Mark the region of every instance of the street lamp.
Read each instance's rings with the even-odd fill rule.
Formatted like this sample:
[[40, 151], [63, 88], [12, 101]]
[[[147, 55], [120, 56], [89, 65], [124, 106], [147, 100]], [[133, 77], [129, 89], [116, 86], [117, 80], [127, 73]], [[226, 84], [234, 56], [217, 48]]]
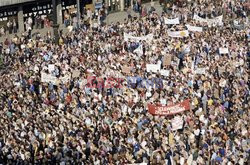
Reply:
[[53, 10], [53, 26], [52, 24], [54, 35], [56, 45], [57, 44], [59, 44], [59, 35], [58, 31], [59, 27], [59, 24], [57, 24], [57, 0], [52, 0]]

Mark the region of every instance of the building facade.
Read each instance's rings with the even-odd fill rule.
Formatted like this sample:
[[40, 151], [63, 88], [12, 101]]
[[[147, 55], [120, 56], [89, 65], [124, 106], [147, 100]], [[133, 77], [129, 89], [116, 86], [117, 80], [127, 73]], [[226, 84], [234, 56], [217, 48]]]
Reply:
[[[52, 11], [53, 13], [52, 4], [52, 0], [0, 0], [0, 27], [2, 26], [6, 26], [8, 21], [16, 21], [17, 23], [18, 28], [19, 32], [23, 32], [25, 29], [25, 22], [28, 18], [32, 18], [34, 20], [37, 16], [41, 17], [45, 17], [49, 20], [52, 20]], [[119, 11], [123, 11], [128, 8], [132, 8], [136, 3], [144, 3], [149, 2], [154, 0], [78, 0], [80, 1], [80, 5], [81, 11], [82, 11], [85, 5], [90, 4], [95, 8], [96, 4], [98, 4], [102, 3], [108, 11], [109, 13]], [[56, 0], [57, 8], [57, 18], [58, 24], [62, 24], [63, 23], [64, 13], [66, 12], [68, 13], [72, 8], [76, 9], [77, 0]]]
[[[44, 18], [44, 17], [48, 18], [48, 20], [52, 21], [52, 15], [53, 9], [52, 0], [0, 0], [0, 27], [3, 26], [7, 27], [6, 26], [8, 21], [17, 21], [19, 32], [23, 32], [25, 30], [25, 26], [24, 24], [26, 20], [30, 17], [34, 20], [37, 16]], [[57, 8], [57, 21], [58, 25], [63, 23], [63, 18], [64, 12], [68, 12], [71, 8], [76, 8], [76, 0], [56, 0]], [[88, 3], [92, 3], [92, 0], [80, 0], [80, 6], [84, 6]]]

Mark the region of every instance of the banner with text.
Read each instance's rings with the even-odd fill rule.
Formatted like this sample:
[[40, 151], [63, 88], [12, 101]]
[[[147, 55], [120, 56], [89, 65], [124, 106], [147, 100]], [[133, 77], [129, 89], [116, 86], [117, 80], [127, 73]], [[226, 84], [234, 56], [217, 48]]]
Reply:
[[206, 23], [211, 26], [212, 25], [222, 25], [223, 23], [223, 15], [216, 17], [212, 19], [205, 18], [207, 19], [198, 16], [198, 15], [195, 14], [193, 18], [193, 19], [202, 23]]
[[129, 34], [125, 33], [124, 34], [124, 40], [127, 41], [130, 39], [131, 40], [137, 41], [141, 41], [146, 40], [144, 41], [149, 41], [153, 40], [153, 34], [149, 34], [145, 36], [137, 37], [135, 37]]
[[202, 27], [193, 26], [189, 25], [186, 25], [186, 26], [188, 30], [189, 31], [198, 32], [202, 32]]
[[187, 99], [180, 103], [173, 105], [166, 106], [158, 105], [154, 105], [149, 103], [148, 106], [149, 113], [153, 115], [161, 115], [166, 116], [175, 114], [183, 112], [190, 109], [190, 101]]
[[180, 37], [185, 37], [189, 36], [189, 34], [188, 30], [183, 30], [185, 31], [168, 31], [168, 36], [173, 37], [182, 38]]
[[165, 19], [165, 24], [175, 25], [176, 24], [180, 24], [179, 18], [178, 17], [174, 19], [169, 19], [165, 18], [164, 21]]

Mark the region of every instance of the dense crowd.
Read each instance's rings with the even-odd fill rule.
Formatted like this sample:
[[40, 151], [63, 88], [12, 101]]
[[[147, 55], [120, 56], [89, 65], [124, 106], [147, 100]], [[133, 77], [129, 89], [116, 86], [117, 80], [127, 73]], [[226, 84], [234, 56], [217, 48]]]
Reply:
[[[250, 64], [248, 12], [249, 8], [244, 1], [236, 0], [219, 1], [207, 0], [193, 0], [179, 6], [172, 5], [160, 15], [150, 10], [139, 18], [130, 17], [124, 23], [100, 24], [85, 24], [65, 34], [61, 34], [58, 45], [48, 36], [29, 39], [24, 36], [16, 37], [1, 44], [0, 51], [8, 65], [6, 69], [1, 71], [0, 80], [0, 164], [92, 164], [96, 165], [107, 164], [122, 164], [143, 163], [155, 165], [161, 164], [174, 165], [216, 164], [241, 165], [249, 163], [249, 115], [250, 109], [249, 92], [249, 68]], [[165, 116], [153, 115], [148, 112], [147, 104], [164, 105], [170, 105], [179, 103], [185, 100], [190, 100], [190, 110], [177, 114]], [[204, 28], [201, 32], [191, 32], [185, 37], [169, 37], [169, 30], [174, 31], [186, 30], [186, 24]], [[146, 79], [158, 78], [162, 81], [160, 86], [141, 87], [140, 80], [127, 81], [127, 77], [140, 77]], [[204, 19], [210, 19], [223, 15], [223, 25], [211, 25], [193, 19], [194, 13]], [[159, 72], [147, 71], [147, 64], [159, 64], [162, 69], [169, 71], [169, 75], [163, 75]], [[183, 119], [183, 127], [175, 131], [170, 121], [177, 116]], [[124, 33], [137, 37], [153, 34], [153, 39], [143, 40], [124, 39]], [[176, 18], [180, 19], [180, 24], [172, 25], [165, 24], [165, 18]], [[53, 77], [47, 83], [42, 75], [49, 75]], [[196, 75], [197, 68], [204, 68], [205, 72]], [[229, 49], [227, 53], [220, 53], [220, 47]], [[165, 56], [170, 56], [170, 63], [165, 65]], [[235, 26], [234, 21], [238, 21], [240, 26], [244, 24], [240, 29]], [[117, 83], [117, 78], [125, 80]], [[108, 83], [112, 85], [102, 85]]]

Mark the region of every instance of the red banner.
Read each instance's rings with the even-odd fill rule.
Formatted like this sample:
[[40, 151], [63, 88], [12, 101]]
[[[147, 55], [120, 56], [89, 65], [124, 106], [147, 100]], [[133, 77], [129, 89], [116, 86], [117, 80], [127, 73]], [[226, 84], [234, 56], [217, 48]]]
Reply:
[[148, 104], [148, 109], [150, 114], [151, 113], [153, 115], [166, 115], [164, 116], [176, 114], [190, 109], [190, 102], [189, 100], [185, 100], [182, 102], [174, 105], [164, 106], [158, 105]]

